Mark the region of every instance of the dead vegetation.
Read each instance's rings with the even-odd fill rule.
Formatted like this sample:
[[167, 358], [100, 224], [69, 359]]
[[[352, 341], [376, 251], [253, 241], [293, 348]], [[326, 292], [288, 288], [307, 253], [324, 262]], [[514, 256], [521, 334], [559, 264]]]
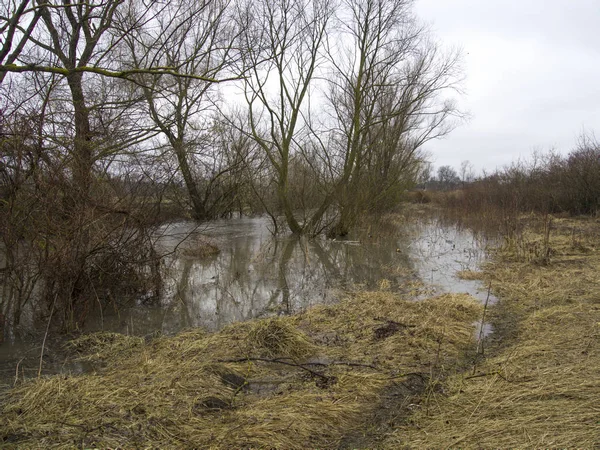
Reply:
[[[497, 337], [489, 357], [468, 371], [449, 378], [445, 393], [436, 393], [429, 412], [422, 409], [412, 416], [410, 423], [397, 429], [386, 441], [386, 447], [440, 448], [596, 448], [600, 446], [600, 293], [598, 278], [600, 271], [600, 223], [594, 219], [568, 219], [528, 216], [520, 218], [525, 223], [519, 239], [499, 250], [494, 262], [486, 268], [485, 278], [501, 301], [491, 308]], [[536, 247], [540, 253], [524, 251]]]
[[180, 255], [185, 257], [194, 258], [206, 258], [217, 255], [220, 253], [219, 247], [213, 243], [207, 240], [203, 239], [196, 239], [186, 246], [183, 246], [179, 251]]
[[484, 276], [483, 272], [470, 270], [463, 270], [458, 272], [457, 271], [456, 275], [459, 279], [464, 280], [483, 280]]
[[110, 332], [98, 332], [91, 334], [83, 335], [67, 343], [67, 347], [79, 355], [77, 359], [88, 361], [100, 361], [112, 359], [130, 353], [141, 346], [144, 342], [143, 338], [131, 336]]
[[425, 380], [457, 363], [465, 348], [473, 343], [473, 322], [479, 316], [481, 307], [471, 297], [464, 295], [446, 295], [419, 302], [408, 301], [391, 292], [362, 292], [332, 306], [318, 306], [301, 315], [239, 323], [213, 334], [195, 330], [147, 341], [105, 334], [88, 337], [72, 345], [87, 358], [103, 360], [106, 365], [93, 374], [77, 376], [57, 376], [32, 380], [7, 392], [0, 421], [0, 441], [4, 446], [47, 448], [97, 447], [294, 448], [335, 448], [377, 410], [383, 394], [415, 374]]

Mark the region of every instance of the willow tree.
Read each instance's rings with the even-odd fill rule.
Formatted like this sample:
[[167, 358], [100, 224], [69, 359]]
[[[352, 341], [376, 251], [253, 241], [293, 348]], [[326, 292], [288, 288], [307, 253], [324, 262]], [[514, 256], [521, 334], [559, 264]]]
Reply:
[[217, 81], [200, 74], [182, 72], [181, 67], [161, 65], [157, 60], [146, 61], [145, 66], [133, 65], [124, 59], [119, 49], [121, 43], [126, 36], [156, 20], [169, 5], [163, 2], [151, 1], [151, 8], [133, 1], [119, 0], [63, 1], [35, 0], [34, 1], [8, 4], [9, 11], [0, 29], [3, 45], [0, 56], [0, 74], [29, 72], [53, 74], [66, 82], [70, 95], [74, 132], [72, 150], [70, 156], [74, 187], [80, 197], [85, 199], [90, 187], [94, 163], [98, 155], [94, 146], [94, 131], [91, 124], [91, 110], [88, 99], [89, 91], [85, 84], [92, 84], [85, 77], [99, 77], [107, 79], [121, 79], [134, 82], [140, 74], [162, 75], [176, 77], [188, 77], [209, 82]]
[[195, 219], [209, 219], [219, 213], [219, 205], [225, 193], [216, 194], [217, 187], [222, 187], [222, 180], [239, 167], [227, 163], [223, 154], [216, 149], [215, 136], [214, 104], [217, 100], [215, 89], [215, 79], [236, 78], [232, 67], [237, 58], [238, 52], [235, 46], [238, 35], [237, 26], [233, 19], [230, 2], [226, 0], [179, 0], [169, 2], [167, 7], [160, 7], [161, 11], [152, 22], [127, 34], [124, 40], [134, 68], [155, 65], [167, 67], [176, 67], [180, 73], [195, 75], [174, 77], [163, 74], [142, 73], [135, 80], [146, 102], [148, 116], [166, 142], [170, 152], [175, 158], [192, 206], [192, 214]]
[[334, 68], [328, 95], [329, 105], [335, 120], [333, 147], [329, 150], [337, 157], [339, 176], [336, 192], [339, 218], [333, 234], [346, 234], [361, 213], [389, 206], [398, 200], [398, 194], [414, 181], [423, 157], [419, 150], [429, 140], [443, 136], [451, 130], [453, 125], [450, 119], [459, 115], [454, 103], [444, 99], [444, 94], [457, 88], [459, 55], [455, 52], [444, 54], [428, 39], [427, 31], [419, 25], [413, 14], [411, 0], [345, 0], [339, 12], [342, 27], [331, 52], [331, 63]]
[[[28, 236], [32, 254], [40, 249], [39, 269], [44, 279], [44, 293], [50, 310], [64, 306], [66, 320], [75, 319], [73, 306], [79, 303], [84, 314], [93, 295], [94, 281], [103, 280], [110, 274], [112, 286], [119, 276], [132, 275], [123, 268], [139, 268], [153, 258], [148, 237], [141, 224], [147, 215], [140, 202], [128, 202], [132, 197], [107, 182], [115, 172], [107, 169], [118, 153], [130, 155], [130, 145], [146, 137], [145, 132], [116, 126], [135, 122], [128, 117], [137, 118], [135, 91], [132, 87], [144, 75], [198, 80], [209, 84], [218, 81], [198, 73], [185, 73], [183, 66], [164, 65], [162, 60], [150, 59], [134, 65], [125, 50], [124, 39], [139, 30], [151, 28], [171, 3], [162, 1], [114, 0], [38, 0], [16, 2], [11, 0], [0, 7], [0, 74], [3, 88], [19, 85], [28, 90], [27, 102], [47, 114], [36, 127], [37, 151], [55, 156], [42, 173], [49, 181], [30, 195], [40, 200], [24, 217], [33, 230]], [[51, 81], [39, 84], [53, 88], [42, 98], [31, 79], [40, 80], [46, 78]], [[131, 169], [121, 167], [120, 177]], [[3, 109], [6, 98], [0, 95]], [[112, 126], [105, 126], [107, 117]], [[17, 98], [14, 91], [7, 94]]]

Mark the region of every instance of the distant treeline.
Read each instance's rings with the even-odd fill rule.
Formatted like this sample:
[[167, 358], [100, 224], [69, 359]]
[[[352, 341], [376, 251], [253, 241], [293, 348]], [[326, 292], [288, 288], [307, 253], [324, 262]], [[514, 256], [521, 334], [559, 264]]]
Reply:
[[[571, 215], [597, 215], [600, 210], [600, 144], [593, 136], [582, 136], [574, 150], [566, 155], [551, 152], [544, 154], [534, 154], [530, 160], [515, 162], [504, 168], [478, 178], [464, 182], [457, 176], [446, 182], [438, 177], [428, 181], [425, 189], [413, 194], [415, 200], [424, 202], [438, 200], [449, 206], [472, 212], [478, 212], [492, 208], [499, 208], [506, 211], [523, 212], [537, 212], [545, 214], [567, 213]], [[433, 192], [446, 191], [441, 195]]]

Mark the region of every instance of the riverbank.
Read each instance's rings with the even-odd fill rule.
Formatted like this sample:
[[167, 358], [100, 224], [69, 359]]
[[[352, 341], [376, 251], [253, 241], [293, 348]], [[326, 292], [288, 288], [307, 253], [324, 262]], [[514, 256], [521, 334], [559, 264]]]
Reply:
[[[103, 365], [96, 373], [77, 376], [58, 376], [33, 380], [15, 388], [8, 395], [0, 423], [4, 446], [27, 447], [105, 447], [336, 448], [355, 430], [363, 429], [365, 419], [374, 414], [384, 393], [390, 389], [404, 386], [416, 395], [422, 392], [441, 369], [448, 370], [460, 361], [473, 340], [473, 322], [480, 316], [481, 306], [470, 296], [447, 294], [419, 302], [410, 301], [390, 292], [360, 292], [333, 306], [318, 306], [298, 315], [239, 323], [212, 334], [194, 330], [168, 338], [159, 338], [149, 341], [121, 335], [92, 335], [72, 344], [85, 360]], [[412, 405], [405, 405], [407, 414]]]
[[486, 266], [481, 277], [501, 300], [487, 311], [495, 330], [492, 341], [485, 350], [485, 357], [467, 371], [455, 375], [446, 380], [444, 392], [433, 393], [435, 400], [429, 410], [418, 409], [407, 424], [398, 428], [386, 439], [385, 448], [440, 448], [597, 448], [600, 444], [600, 220], [591, 218], [561, 219], [546, 217], [522, 217], [523, 231], [511, 237]]
[[[157, 333], [172, 336], [186, 329], [198, 327], [210, 331], [217, 331], [235, 322], [276, 315], [290, 315], [320, 304], [333, 304], [350, 292], [388, 290], [392, 292], [405, 292], [416, 279], [425, 283], [418, 297], [426, 298], [442, 292], [467, 293], [480, 298], [480, 282], [459, 280], [454, 276], [457, 270], [476, 267], [485, 257], [485, 242], [476, 239], [470, 231], [439, 220], [437, 211], [409, 204], [404, 213], [368, 220], [347, 240], [297, 239], [287, 235], [272, 236], [265, 218], [243, 218], [210, 222], [200, 226], [194, 222], [173, 223], [157, 230], [156, 254], [163, 255], [158, 271], [161, 275], [159, 289], [150, 296], [138, 294], [106, 297], [94, 302], [79, 333], [106, 331], [143, 337]], [[18, 329], [6, 334], [7, 340], [0, 347], [0, 392], [17, 380], [63, 373], [81, 373], [88, 370], [87, 365], [72, 361], [63, 351], [64, 337], [53, 318], [46, 338], [48, 312], [41, 309], [39, 322], [22, 320]], [[218, 245], [220, 252], [208, 257], [203, 250], [207, 241]], [[44, 358], [39, 359], [44, 342]]]

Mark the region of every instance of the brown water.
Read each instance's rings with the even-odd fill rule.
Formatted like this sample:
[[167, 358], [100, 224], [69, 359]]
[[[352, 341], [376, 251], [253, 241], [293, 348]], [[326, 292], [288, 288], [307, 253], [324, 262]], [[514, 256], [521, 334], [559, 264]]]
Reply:
[[[435, 219], [422, 220], [401, 226], [393, 232], [364, 232], [348, 240], [300, 239], [291, 236], [273, 237], [269, 231], [269, 222], [262, 218], [242, 218], [212, 222], [199, 226], [193, 222], [183, 222], [166, 225], [158, 230], [156, 244], [159, 253], [164, 254], [162, 265], [164, 283], [158, 304], [149, 305], [141, 299], [132, 299], [131, 306], [117, 310], [96, 311], [86, 325], [85, 332], [105, 330], [142, 336], [158, 332], [169, 335], [190, 327], [203, 327], [209, 330], [216, 330], [233, 322], [271, 315], [290, 314], [317, 304], [336, 302], [345, 292], [357, 289], [376, 289], [384, 283], [393, 291], [405, 291], [410, 283], [419, 280], [425, 284], [422, 297], [444, 292], [469, 293], [482, 301], [486, 301], [487, 291], [478, 281], [458, 280], [456, 272], [462, 270], [476, 270], [485, 259], [485, 243], [478, 239], [468, 230], [451, 225], [444, 225]], [[10, 384], [18, 373], [18, 378], [37, 375], [42, 336], [32, 332], [33, 339], [10, 337], [0, 347], [0, 383]], [[69, 372], [77, 373], [89, 370], [86, 366], [61, 359], [60, 340], [52, 338], [46, 344], [43, 373]], [[221, 248], [220, 254], [202, 258], [195, 255], [200, 242], [208, 240]]]

